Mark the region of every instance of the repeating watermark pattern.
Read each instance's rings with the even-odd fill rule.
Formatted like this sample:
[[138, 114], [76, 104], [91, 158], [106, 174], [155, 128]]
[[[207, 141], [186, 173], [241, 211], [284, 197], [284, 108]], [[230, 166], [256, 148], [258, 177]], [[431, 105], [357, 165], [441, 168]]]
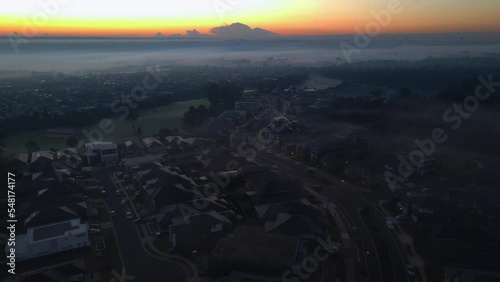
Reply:
[[[211, 202], [210, 202], [209, 198], [218, 196], [222, 190], [228, 186], [236, 175], [234, 174], [222, 174], [212, 171], [207, 174], [213, 180], [209, 184], [205, 185], [201, 194], [195, 194], [193, 202], [193, 207], [187, 205], [183, 203], [179, 205], [179, 209], [184, 220], [189, 223], [189, 216], [198, 214], [208, 207]], [[255, 160], [259, 148], [258, 144], [259, 140], [263, 144], [268, 145], [272, 143], [275, 137], [275, 135], [283, 131], [286, 127], [283, 123], [279, 126], [275, 127], [271, 130], [267, 130], [268, 134], [268, 138], [259, 138], [261, 131], [257, 131], [256, 136], [248, 132], [241, 133], [240, 130], [245, 126], [241, 126], [230, 134], [230, 139], [237, 139], [242, 141], [236, 146], [236, 151], [238, 155], [244, 157], [246, 160], [251, 162]], [[242, 166], [237, 160], [229, 160], [225, 166], [225, 171], [236, 171]], [[200, 160], [205, 168], [209, 165], [212, 160]], [[284, 113], [280, 113], [279, 118], [283, 117]], [[252, 120], [256, 120], [255, 116]]]
[[47, 26], [49, 20], [55, 17], [60, 13], [61, 7], [68, 4], [72, 0], [39, 0], [38, 3], [38, 8], [36, 12], [32, 15], [31, 19], [27, 18], [24, 18], [24, 23], [20, 31], [21, 32], [16, 32], [8, 36], [9, 40], [14, 51], [17, 55], [19, 52], [19, 47], [21, 44], [25, 44], [29, 43], [31, 38], [41, 35], [39, 31], [40, 28]]
[[225, 23], [225, 17], [228, 13], [232, 12], [237, 8], [243, 3], [243, 0], [216, 0], [212, 2], [212, 4], [213, 8], [217, 14], [222, 23]]
[[113, 276], [110, 280], [109, 282], [120, 282], [133, 281], [135, 278], [135, 276], [126, 274], [125, 268], [123, 268], [121, 273], [114, 269], [110, 272]]
[[[142, 84], [132, 88], [129, 94], [121, 94], [120, 99], [115, 99], [110, 105], [111, 111], [116, 114], [119, 114], [119, 119], [123, 120], [127, 120], [133, 110], [137, 109], [139, 103], [143, 101], [147, 98], [148, 91], [152, 91], [158, 87], [164, 80], [161, 73], [161, 69], [159, 65], [156, 65], [155, 69], [149, 66], [145, 68], [147, 73], [142, 80]], [[78, 143], [78, 148], [83, 148], [84, 144], [88, 142], [101, 142], [105, 140], [105, 134], [111, 134], [116, 130], [116, 126], [110, 118], [104, 118], [98, 123], [98, 127], [90, 130], [84, 129], [83, 128], [82, 133], [85, 138]]]
[[[418, 149], [411, 151], [407, 157], [400, 155], [398, 157], [399, 163], [396, 173], [391, 170], [386, 170], [384, 174], [384, 178], [392, 190], [396, 190], [399, 184], [405, 183], [409, 177], [413, 175], [417, 169], [422, 163], [430, 158], [436, 151], [438, 145], [442, 144], [448, 140], [448, 135], [443, 127], [437, 127], [432, 130], [429, 138], [421, 140], [415, 138], [414, 143]], [[492, 94], [496, 92], [496, 88], [500, 87], [500, 81], [494, 81], [492, 74], [489, 74], [487, 79], [482, 76], [478, 76], [479, 84], [476, 86], [474, 94], [469, 95], [463, 99], [462, 103], [455, 103], [443, 113], [442, 118], [444, 123], [446, 124], [454, 131], [458, 130], [462, 125], [465, 120], [470, 118], [472, 113], [479, 109], [480, 103], [488, 99]]]
[[[113, 101], [110, 105], [111, 111], [116, 114], [120, 114], [119, 117], [120, 120], [126, 120], [134, 110], [138, 107], [139, 103], [146, 99], [148, 91], [152, 91], [158, 87], [164, 80], [165, 76], [162, 77], [160, 65], [156, 65], [155, 68], [149, 66], [145, 68], [147, 73], [143, 78], [141, 84], [133, 87], [128, 95], [121, 94], [120, 98]], [[117, 128], [112, 119], [108, 118], [103, 118], [98, 122], [97, 127], [89, 130], [83, 129], [81, 132], [84, 138], [78, 141], [77, 149], [84, 149], [85, 143], [98, 142], [104, 141], [106, 134], [112, 134]], [[67, 163], [65, 164], [58, 161], [56, 157], [52, 163], [52, 167], [56, 173], [59, 182], [64, 181], [64, 170], [71, 169], [71, 167], [77, 165], [76, 159], [71, 158], [71, 154], [63, 152], [66, 157]]]
[[313, 273], [316, 272], [321, 262], [324, 262], [329, 259], [331, 255], [335, 252], [332, 246], [334, 246], [334, 242], [331, 241], [331, 237], [332, 236], [328, 235], [325, 242], [320, 236], [315, 239], [318, 244], [315, 248], [312, 254], [303, 259], [302, 262], [294, 266], [292, 270], [288, 270], [283, 273], [282, 278], [282, 282], [293, 282], [308, 281]]
[[357, 27], [355, 29], [355, 35], [352, 44], [347, 42], [341, 42], [339, 46], [346, 62], [352, 63], [352, 55], [359, 54], [370, 45], [374, 37], [378, 36], [382, 31], [382, 29], [388, 26], [392, 21], [394, 16], [400, 14], [404, 9], [404, 8], [400, 0], [389, 0], [385, 9], [378, 11], [371, 11], [370, 14], [372, 19], [365, 24], [364, 29]]

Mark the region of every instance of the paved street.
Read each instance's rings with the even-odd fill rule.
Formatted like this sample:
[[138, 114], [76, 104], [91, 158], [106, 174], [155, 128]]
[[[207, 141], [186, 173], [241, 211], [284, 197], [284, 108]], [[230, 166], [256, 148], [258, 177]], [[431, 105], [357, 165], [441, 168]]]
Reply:
[[111, 217], [118, 243], [120, 247], [121, 254], [127, 275], [135, 276], [134, 281], [163, 281], [186, 281], [188, 274], [186, 268], [182, 265], [176, 262], [168, 261], [159, 257], [154, 257], [145, 250], [135, 225], [132, 219], [127, 219], [125, 215], [125, 207], [121, 205], [122, 196], [116, 196], [116, 189], [114, 184], [109, 176], [117, 169], [109, 166], [96, 173], [96, 179], [99, 179], [107, 194], [105, 197], [106, 204], [109, 210], [116, 210], [116, 216]]
[[[360, 209], [366, 206], [372, 207], [372, 203], [365, 198], [358, 191], [351, 188], [346, 184], [326, 173], [316, 170], [315, 174], [327, 179], [331, 183], [322, 192], [338, 207], [349, 224], [357, 229], [358, 236], [362, 243], [367, 271], [371, 281], [377, 281], [384, 282], [391, 281], [400, 282], [409, 281], [406, 271], [406, 259], [401, 249], [400, 243], [395, 237], [391, 230], [386, 227], [385, 222], [380, 216], [374, 216], [375, 223], [379, 228], [380, 236], [385, 239], [389, 249], [389, 253], [393, 270], [392, 277], [382, 277], [375, 244], [371, 234], [365, 225], [359, 213]], [[306, 175], [306, 171], [303, 165], [297, 165], [293, 161], [280, 158], [275, 155], [262, 151], [258, 151], [256, 161], [261, 163], [271, 165], [276, 165], [285, 173], [310, 185], [324, 185]]]

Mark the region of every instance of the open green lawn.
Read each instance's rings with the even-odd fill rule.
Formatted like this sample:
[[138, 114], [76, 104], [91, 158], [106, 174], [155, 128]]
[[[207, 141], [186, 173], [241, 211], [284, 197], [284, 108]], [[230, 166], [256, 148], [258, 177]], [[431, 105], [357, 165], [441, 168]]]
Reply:
[[[204, 105], [208, 107], [210, 103], [205, 98], [198, 100], [191, 100], [173, 103], [173, 104], [152, 109], [141, 111], [136, 126], [141, 127], [144, 135], [145, 136], [151, 135], [157, 132], [161, 127], [176, 128], [182, 128], [182, 120], [185, 112], [188, 111], [190, 106]], [[57, 135], [53, 134], [49, 134], [44, 130], [37, 130], [39, 131], [19, 132], [9, 135], [6, 141], [6, 148], [4, 149], [7, 157], [11, 158], [20, 153], [26, 152], [25, 145], [28, 140], [34, 140], [41, 150], [48, 150], [51, 146], [59, 149], [65, 147], [68, 135], [62, 134]], [[104, 134], [104, 140], [110, 140], [118, 143], [123, 142], [129, 139], [132, 133], [132, 128], [129, 122], [123, 121], [117, 117], [112, 119], [115, 130], [108, 134]], [[85, 138], [82, 133], [82, 129], [90, 132], [94, 129], [99, 128], [97, 122], [96, 124], [77, 129], [77, 138]]]

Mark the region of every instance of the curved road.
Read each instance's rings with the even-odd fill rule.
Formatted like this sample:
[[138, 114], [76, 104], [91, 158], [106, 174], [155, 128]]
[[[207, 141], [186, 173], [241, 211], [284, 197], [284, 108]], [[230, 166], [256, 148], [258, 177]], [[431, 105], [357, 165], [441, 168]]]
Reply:
[[162, 258], [153, 257], [150, 253], [146, 252], [145, 248], [142, 242], [135, 225], [132, 219], [127, 219], [125, 215], [125, 210], [121, 203], [122, 197], [116, 195], [116, 189], [115, 185], [109, 176], [117, 170], [117, 167], [107, 167], [95, 173], [96, 179], [99, 179], [107, 194], [104, 198], [108, 209], [116, 211], [116, 216], [111, 217], [124, 266], [126, 271], [126, 275], [135, 276], [135, 279], [126, 281], [186, 281], [188, 275], [186, 267], [176, 262], [163, 260]]
[[[370, 202], [355, 189], [346, 184], [329, 174], [316, 170], [314, 175], [320, 175], [331, 183], [321, 192], [334, 202], [342, 212], [350, 225], [357, 228], [358, 237], [362, 243], [365, 255], [366, 266], [370, 281], [387, 282], [393, 281], [398, 282], [410, 281], [406, 271], [406, 263], [407, 259], [401, 249], [400, 243], [393, 232], [386, 227], [384, 219], [379, 216]], [[273, 154], [262, 151], [257, 151], [256, 161], [270, 165], [275, 165], [282, 169], [283, 172], [304, 182], [314, 185], [319, 184], [325, 186], [317, 181], [308, 176], [303, 164], [299, 165], [292, 161], [280, 158]], [[375, 241], [362, 219], [359, 210], [364, 207], [370, 207], [372, 210], [372, 220], [377, 225], [380, 237], [384, 239], [388, 249], [392, 274], [383, 276], [378, 258], [378, 252], [375, 245]]]

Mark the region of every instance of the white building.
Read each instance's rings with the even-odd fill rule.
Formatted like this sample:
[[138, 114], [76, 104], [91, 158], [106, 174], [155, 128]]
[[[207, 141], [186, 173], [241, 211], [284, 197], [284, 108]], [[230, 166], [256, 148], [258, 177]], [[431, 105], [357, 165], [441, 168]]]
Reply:
[[[90, 246], [90, 242], [88, 234], [88, 223], [82, 223], [79, 218], [74, 218], [74, 219], [28, 228], [26, 234], [20, 234], [16, 236], [16, 257], [17, 261], [21, 261], [31, 259], [56, 253], [74, 249]], [[9, 253], [10, 246], [6, 246], [6, 253]]]
[[105, 163], [117, 162], [118, 158], [117, 145], [111, 142], [94, 142], [90, 143], [85, 143], [85, 155], [87, 158], [89, 164], [99, 161]]

